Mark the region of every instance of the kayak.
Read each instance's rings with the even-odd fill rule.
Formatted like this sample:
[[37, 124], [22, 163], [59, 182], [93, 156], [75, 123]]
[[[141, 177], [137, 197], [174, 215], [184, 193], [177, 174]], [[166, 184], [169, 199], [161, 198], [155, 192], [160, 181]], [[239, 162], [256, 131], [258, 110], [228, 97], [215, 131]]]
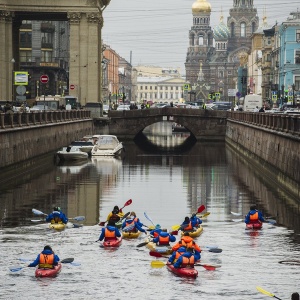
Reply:
[[126, 232], [122, 231], [122, 237], [128, 239], [133, 239], [138, 238], [141, 232], [140, 231], [134, 232]]
[[49, 228], [52, 229], [56, 230], [57, 231], [61, 231], [65, 229], [66, 228], [66, 224], [62, 223], [51, 223], [50, 225], [49, 223]]
[[173, 273], [178, 276], [182, 277], [186, 277], [195, 278], [198, 276], [198, 271], [194, 268], [174, 268], [173, 264], [170, 264], [169, 261], [166, 265], [169, 271]]
[[183, 237], [184, 233], [188, 232], [190, 237], [194, 237], [192, 238], [199, 237], [203, 232], [203, 228], [204, 227], [200, 226], [195, 230], [191, 231], [182, 231], [181, 234]]
[[[148, 242], [148, 244], [146, 244], [146, 246], [150, 251], [157, 252], [161, 254], [163, 254], [168, 255], [172, 253], [172, 247], [170, 246], [164, 245], [166, 246], [162, 245], [160, 246], [153, 242]], [[145, 240], [148, 241], [149, 241], [149, 239]]]
[[52, 269], [36, 268], [35, 273], [35, 277], [56, 277], [60, 272], [62, 267], [61, 263], [57, 263], [59, 264]]
[[263, 223], [255, 223], [249, 224], [251, 223], [247, 224], [246, 225], [246, 230], [252, 229], [256, 229], [257, 230], [262, 229], [262, 227]]
[[108, 240], [104, 240], [102, 244], [104, 248], [117, 247], [119, 247], [121, 245], [122, 241], [122, 237], [118, 238], [112, 238]]

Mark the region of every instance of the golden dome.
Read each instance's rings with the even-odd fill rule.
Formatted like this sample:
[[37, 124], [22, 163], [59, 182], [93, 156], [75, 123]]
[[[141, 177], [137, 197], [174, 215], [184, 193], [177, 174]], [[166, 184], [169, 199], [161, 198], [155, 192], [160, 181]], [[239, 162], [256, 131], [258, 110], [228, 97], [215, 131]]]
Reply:
[[193, 13], [206, 12], [211, 12], [211, 4], [205, 0], [197, 0], [197, 1], [193, 3], [192, 7], [192, 11]]

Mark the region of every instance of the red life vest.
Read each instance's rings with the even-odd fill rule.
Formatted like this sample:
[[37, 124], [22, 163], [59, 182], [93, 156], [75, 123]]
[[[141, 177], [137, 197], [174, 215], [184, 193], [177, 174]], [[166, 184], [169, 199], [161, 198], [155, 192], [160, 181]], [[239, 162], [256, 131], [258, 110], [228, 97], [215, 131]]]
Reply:
[[170, 238], [169, 236], [165, 237], [162, 237], [160, 234], [158, 240], [159, 245], [169, 245]]
[[182, 259], [181, 267], [188, 267], [193, 268], [194, 266], [194, 258], [193, 254], [190, 258], [186, 257], [183, 256]]
[[53, 266], [54, 260], [54, 254], [45, 254], [41, 253], [39, 257], [39, 268], [47, 268], [51, 269], [54, 268], [54, 264]]
[[155, 230], [153, 234], [154, 238], [155, 238], [159, 236], [159, 233], [156, 231]]
[[258, 212], [256, 212], [252, 215], [250, 215], [250, 219], [249, 217], [250, 220], [250, 223], [257, 223], [259, 219]]
[[116, 238], [115, 231], [111, 231], [106, 228], [105, 229], [105, 240], [112, 239]]

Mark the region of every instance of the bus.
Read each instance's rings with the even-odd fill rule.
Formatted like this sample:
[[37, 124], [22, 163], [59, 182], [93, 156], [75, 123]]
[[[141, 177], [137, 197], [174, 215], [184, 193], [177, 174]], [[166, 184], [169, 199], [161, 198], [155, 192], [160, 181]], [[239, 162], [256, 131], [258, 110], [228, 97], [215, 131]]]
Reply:
[[43, 95], [36, 97], [36, 105], [44, 105], [48, 106], [51, 110], [56, 110], [69, 108], [69, 106], [66, 105], [70, 105], [70, 108], [71, 109], [76, 109], [80, 108], [80, 104], [78, 101], [77, 97], [71, 96], [65, 96], [57, 95], [51, 96], [53, 95], [48, 95], [46, 96]]

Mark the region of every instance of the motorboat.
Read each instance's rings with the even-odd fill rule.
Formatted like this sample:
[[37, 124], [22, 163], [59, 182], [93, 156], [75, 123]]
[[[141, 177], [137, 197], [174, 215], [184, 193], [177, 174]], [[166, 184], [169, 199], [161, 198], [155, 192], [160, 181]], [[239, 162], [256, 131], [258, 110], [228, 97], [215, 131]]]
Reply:
[[71, 161], [84, 160], [88, 159], [89, 156], [87, 152], [85, 152], [81, 151], [80, 147], [74, 146], [67, 146], [69, 147], [64, 147], [60, 150], [56, 152], [56, 156], [58, 157], [60, 161]]
[[81, 141], [72, 141], [70, 145], [68, 146], [73, 147], [74, 147], [74, 146], [79, 148], [82, 152], [85, 152], [89, 154], [90, 156], [91, 152], [91, 151], [94, 145], [92, 141], [93, 140], [89, 140], [87, 141], [83, 140]]
[[119, 142], [119, 141], [116, 136], [112, 135], [97, 135], [97, 139], [95, 139], [95, 144], [91, 152], [92, 156], [120, 156], [122, 153], [124, 149], [122, 142]]

